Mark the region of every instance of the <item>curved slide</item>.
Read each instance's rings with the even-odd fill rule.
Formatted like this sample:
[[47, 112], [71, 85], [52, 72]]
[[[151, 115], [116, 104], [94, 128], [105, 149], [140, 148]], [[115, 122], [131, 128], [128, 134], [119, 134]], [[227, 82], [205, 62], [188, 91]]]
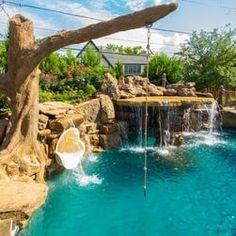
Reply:
[[55, 150], [56, 158], [58, 164], [62, 165], [67, 169], [73, 169], [75, 168], [80, 164], [83, 157], [85, 151], [85, 147], [84, 143], [80, 140], [80, 133], [78, 129], [73, 127], [64, 131], [60, 137], [56, 146], [56, 152]]

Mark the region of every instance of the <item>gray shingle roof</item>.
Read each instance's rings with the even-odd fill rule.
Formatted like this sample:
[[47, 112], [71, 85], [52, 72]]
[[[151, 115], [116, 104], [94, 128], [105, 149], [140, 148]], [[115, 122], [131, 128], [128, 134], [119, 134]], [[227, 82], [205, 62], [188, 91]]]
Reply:
[[[103, 58], [107, 61], [107, 63], [113, 67], [114, 67], [117, 62], [119, 61], [123, 64], [136, 64], [145, 65], [147, 64], [147, 60], [145, 55], [125, 55], [117, 53], [111, 52], [104, 52], [103, 50], [102, 54]], [[78, 54], [77, 57], [80, 57], [85, 50], [90, 43], [98, 53], [99, 49], [91, 39]]]
[[115, 64], [119, 61], [124, 64], [137, 64], [146, 65], [147, 63], [147, 61], [146, 56], [140, 55], [126, 55], [111, 53], [107, 52], [103, 52], [103, 54], [108, 61], [113, 65], [111, 66], [115, 66]]

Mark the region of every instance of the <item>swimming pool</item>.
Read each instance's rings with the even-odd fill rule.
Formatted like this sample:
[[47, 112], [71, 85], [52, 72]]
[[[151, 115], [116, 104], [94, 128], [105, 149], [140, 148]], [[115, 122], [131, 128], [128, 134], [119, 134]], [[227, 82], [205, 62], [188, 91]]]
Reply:
[[156, 148], [153, 139], [149, 137], [148, 162], [148, 182], [147, 197], [143, 196], [143, 151], [140, 147], [136, 146], [137, 140], [120, 148], [107, 151], [96, 156], [91, 156], [83, 164], [87, 176], [82, 176], [78, 170], [64, 172], [48, 181], [50, 190], [46, 204], [34, 214], [27, 228], [19, 235], [30, 236], [91, 236], [99, 235], [130, 236], [135, 235], [150, 236], [154, 235], [167, 236], [232, 235], [236, 235], [236, 131], [232, 131], [210, 134], [202, 132], [188, 135], [188, 140], [184, 146], [179, 148], [169, 147], [164, 149]]

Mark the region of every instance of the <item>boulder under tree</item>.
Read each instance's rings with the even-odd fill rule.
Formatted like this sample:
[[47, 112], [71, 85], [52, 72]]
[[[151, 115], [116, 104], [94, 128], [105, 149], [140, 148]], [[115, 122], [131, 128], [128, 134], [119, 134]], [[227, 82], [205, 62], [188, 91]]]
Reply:
[[[20, 178], [42, 182], [44, 181], [45, 165], [47, 158], [41, 144], [37, 139], [38, 131], [38, 116], [39, 112], [38, 103], [39, 81], [39, 71], [38, 66], [42, 59], [57, 50], [68, 45], [81, 43], [121, 31], [142, 27], [148, 24], [152, 23], [165, 16], [177, 8], [177, 4], [172, 3], [165, 5], [155, 6], [130, 14], [118, 17], [111, 20], [99, 22], [80, 29], [68, 31], [62, 31], [57, 34], [45, 38], [40, 40], [35, 40], [32, 22], [19, 14], [11, 18], [9, 26], [9, 34], [8, 71], [6, 74], [0, 75], [0, 92], [4, 94], [8, 97], [10, 108], [12, 113], [6, 135], [0, 149], [0, 179], [9, 174], [9, 170], [13, 170]], [[34, 166], [34, 172], [30, 166]]]

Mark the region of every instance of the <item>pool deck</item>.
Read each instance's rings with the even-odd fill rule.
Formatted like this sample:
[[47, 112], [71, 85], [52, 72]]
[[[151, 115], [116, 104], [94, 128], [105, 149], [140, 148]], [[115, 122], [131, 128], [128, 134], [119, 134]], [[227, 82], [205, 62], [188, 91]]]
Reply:
[[[201, 97], [189, 97], [171, 96], [149, 96], [151, 97], [147, 97], [148, 106], [166, 106], [168, 103], [168, 106], [181, 106], [185, 105], [204, 104], [209, 104], [216, 100], [213, 99], [215, 98]], [[116, 104], [119, 106], [136, 106], [145, 105], [146, 101], [146, 97], [134, 97], [136, 98], [124, 99], [120, 99], [116, 100]]]

